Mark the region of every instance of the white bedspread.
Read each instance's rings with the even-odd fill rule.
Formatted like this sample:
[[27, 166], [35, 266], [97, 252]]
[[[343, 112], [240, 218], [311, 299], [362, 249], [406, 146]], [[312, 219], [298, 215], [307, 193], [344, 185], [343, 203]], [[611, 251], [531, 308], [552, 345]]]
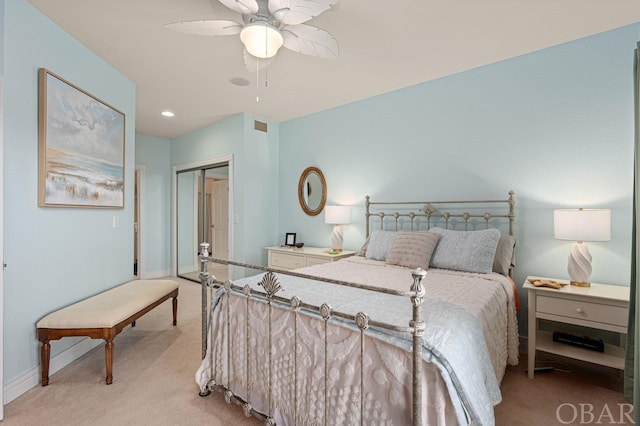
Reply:
[[[507, 364], [517, 366], [519, 340], [514, 290], [511, 282], [508, 278], [498, 274], [483, 274], [469, 273], [439, 269], [430, 269], [423, 281], [426, 287], [426, 298], [442, 300], [458, 306], [471, 313], [481, 322], [497, 380], [501, 381]], [[341, 261], [304, 268], [295, 271], [301, 273], [403, 291], [408, 290], [412, 281], [409, 269], [392, 265], [358, 256], [354, 256]], [[394, 315], [376, 316], [384, 321], [393, 323]]]
[[[216, 308], [220, 299], [216, 298], [211, 318], [208, 353], [195, 377], [202, 390], [212, 381], [230, 388], [240, 397], [251, 400], [257, 411], [271, 412], [279, 424], [322, 424], [326, 415], [331, 424], [359, 424], [360, 386], [360, 333], [354, 325], [332, 320], [327, 327], [326, 335], [329, 342], [327, 357], [330, 361], [326, 369], [323, 341], [325, 336], [324, 321], [320, 318], [273, 308], [273, 330], [272, 355], [274, 359], [272, 410], [267, 402], [269, 393], [267, 359], [268, 344], [262, 336], [268, 336], [268, 308], [264, 303], [247, 301], [242, 295], [230, 298], [229, 317], [226, 308]], [[423, 402], [424, 424], [494, 424], [493, 406], [500, 402], [499, 384], [507, 362], [517, 364], [518, 342], [514, 295], [510, 281], [496, 274], [488, 275], [464, 273], [431, 269], [425, 278], [426, 296], [423, 311], [427, 328], [424, 337], [425, 366], [422, 380], [426, 388]], [[398, 334], [371, 328], [365, 341], [365, 424], [405, 424], [409, 422], [411, 407], [411, 342]], [[317, 305], [328, 303], [334, 310], [349, 313], [365, 312], [377, 321], [406, 326], [411, 318], [411, 306], [408, 298], [364, 291], [278, 274], [283, 291], [277, 295], [288, 298], [296, 296], [306, 303]], [[409, 269], [355, 257], [340, 261], [301, 269], [295, 272], [408, 291], [412, 281]], [[225, 356], [227, 323], [234, 356]], [[257, 278], [242, 279], [235, 284], [256, 286]], [[329, 380], [329, 398], [325, 407], [325, 372]], [[294, 365], [298, 365], [298, 381], [293, 385]], [[249, 358], [243, 353], [247, 344], [252, 348]], [[247, 382], [246, 365], [251, 370]]]

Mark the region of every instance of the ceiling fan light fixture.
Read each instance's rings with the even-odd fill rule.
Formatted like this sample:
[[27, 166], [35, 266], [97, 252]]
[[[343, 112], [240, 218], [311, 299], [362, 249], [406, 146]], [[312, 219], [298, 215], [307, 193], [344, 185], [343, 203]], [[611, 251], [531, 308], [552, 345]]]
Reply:
[[274, 57], [283, 43], [283, 38], [279, 30], [268, 22], [264, 21], [256, 21], [245, 26], [240, 33], [241, 40], [248, 52], [255, 57], [264, 59]]

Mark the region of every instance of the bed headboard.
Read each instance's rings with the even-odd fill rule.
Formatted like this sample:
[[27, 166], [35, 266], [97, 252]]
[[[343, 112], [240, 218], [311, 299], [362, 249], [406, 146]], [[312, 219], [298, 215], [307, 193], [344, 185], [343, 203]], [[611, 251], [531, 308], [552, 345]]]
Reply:
[[507, 199], [499, 200], [428, 201], [373, 202], [368, 195], [365, 202], [366, 234], [367, 238], [372, 231], [372, 226], [378, 225], [378, 229], [393, 230], [397, 231], [404, 230], [412, 231], [427, 230], [436, 226], [447, 229], [458, 230], [468, 230], [492, 228], [500, 229], [502, 233], [507, 233], [514, 236], [515, 209], [515, 191], [509, 191]]

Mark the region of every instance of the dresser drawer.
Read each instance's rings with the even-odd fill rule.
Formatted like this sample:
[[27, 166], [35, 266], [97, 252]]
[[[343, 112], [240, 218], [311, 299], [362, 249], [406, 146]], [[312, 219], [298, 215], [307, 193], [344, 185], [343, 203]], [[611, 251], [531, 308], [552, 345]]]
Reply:
[[290, 269], [294, 269], [301, 268], [306, 266], [305, 256], [285, 253], [272, 252], [270, 258], [271, 262], [271, 266], [277, 268]]
[[537, 312], [547, 314], [555, 315], [587, 321], [591, 321], [606, 324], [610, 324], [623, 327], [627, 327], [628, 317], [628, 308], [596, 303], [537, 295]]
[[328, 263], [332, 261], [332, 259], [321, 258], [313, 257], [307, 257], [306, 262], [306, 266], [311, 266], [321, 264]]

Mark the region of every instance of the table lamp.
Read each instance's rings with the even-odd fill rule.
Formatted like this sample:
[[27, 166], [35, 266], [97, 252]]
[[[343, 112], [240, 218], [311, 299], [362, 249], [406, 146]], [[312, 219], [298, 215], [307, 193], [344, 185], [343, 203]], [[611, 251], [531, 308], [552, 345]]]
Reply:
[[332, 252], [342, 252], [343, 233], [340, 225], [350, 223], [350, 206], [325, 206], [325, 223], [334, 225], [332, 233]]
[[571, 285], [590, 287], [590, 277], [592, 270], [591, 262], [592, 258], [584, 241], [607, 241], [611, 240], [610, 219], [610, 209], [586, 209], [581, 208], [577, 209], [554, 209], [554, 239], [576, 241], [568, 258], [568, 271]]

